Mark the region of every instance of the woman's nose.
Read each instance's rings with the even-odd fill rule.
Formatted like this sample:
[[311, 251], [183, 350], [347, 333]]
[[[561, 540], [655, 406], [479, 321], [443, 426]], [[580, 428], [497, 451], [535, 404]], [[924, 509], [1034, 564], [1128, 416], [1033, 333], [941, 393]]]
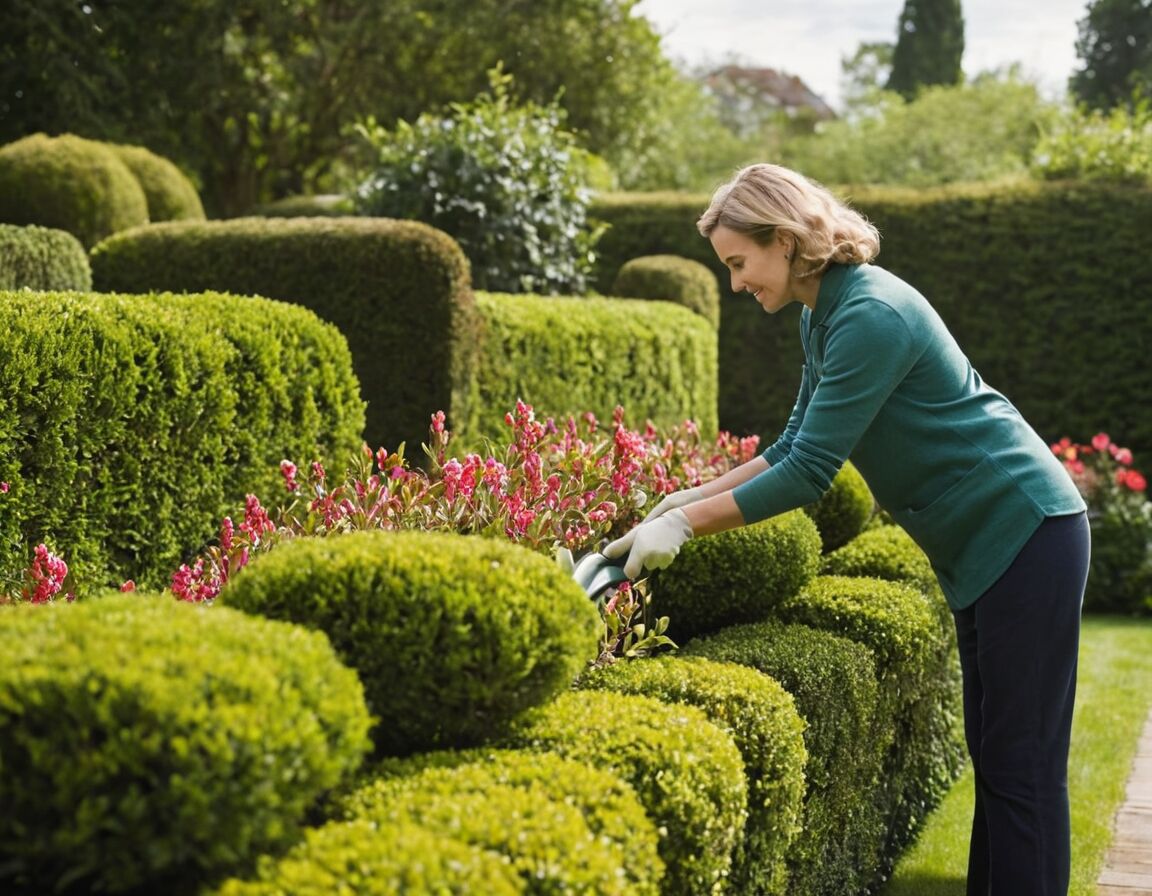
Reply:
[[735, 272], [731, 276], [731, 286], [733, 293], [737, 294], [744, 291], [745, 287], [740, 277]]

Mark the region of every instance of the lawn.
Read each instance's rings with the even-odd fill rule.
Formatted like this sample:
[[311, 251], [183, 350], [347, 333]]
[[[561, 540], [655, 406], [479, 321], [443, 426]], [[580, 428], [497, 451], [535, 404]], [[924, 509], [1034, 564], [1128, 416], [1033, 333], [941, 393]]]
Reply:
[[[1095, 896], [1096, 884], [1111, 837], [1112, 819], [1122, 800], [1139, 736], [1152, 704], [1152, 621], [1092, 616], [1085, 618], [1081, 642], [1079, 682], [1069, 772], [1072, 807], [1072, 878], [1069, 896]], [[955, 785], [927, 823], [916, 844], [905, 854], [880, 896], [964, 896], [967, 852], [972, 806], [972, 775], [970, 769]]]

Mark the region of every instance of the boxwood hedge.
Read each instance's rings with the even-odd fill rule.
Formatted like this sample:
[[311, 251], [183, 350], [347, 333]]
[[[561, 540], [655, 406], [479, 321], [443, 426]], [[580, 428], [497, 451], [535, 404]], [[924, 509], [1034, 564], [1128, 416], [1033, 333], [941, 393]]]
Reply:
[[87, 252], [76, 237], [64, 230], [33, 225], [23, 226], [0, 224], [0, 290], [27, 289], [38, 290], [67, 290], [88, 291], [92, 285], [91, 271]]

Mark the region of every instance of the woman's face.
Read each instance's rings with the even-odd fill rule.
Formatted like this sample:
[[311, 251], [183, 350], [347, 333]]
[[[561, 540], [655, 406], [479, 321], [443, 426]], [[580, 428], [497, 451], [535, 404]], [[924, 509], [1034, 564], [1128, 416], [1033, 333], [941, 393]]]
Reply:
[[710, 241], [718, 256], [731, 272], [731, 285], [734, 292], [749, 291], [767, 313], [775, 313], [792, 302], [799, 300], [791, 273], [791, 262], [788, 257], [793, 253], [794, 242], [790, 236], [777, 234], [769, 245], [761, 245], [748, 236], [718, 224], [711, 234]]

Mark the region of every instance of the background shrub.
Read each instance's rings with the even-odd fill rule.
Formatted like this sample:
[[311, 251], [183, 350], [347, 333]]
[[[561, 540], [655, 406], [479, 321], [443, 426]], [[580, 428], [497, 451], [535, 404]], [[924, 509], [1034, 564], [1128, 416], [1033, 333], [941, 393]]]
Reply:
[[92, 253], [93, 277], [97, 290], [130, 292], [223, 290], [236, 294], [267, 297], [303, 305], [345, 334], [367, 408], [363, 437], [373, 447], [419, 446], [427, 436], [429, 416], [437, 410], [445, 411], [454, 430], [455, 420], [468, 418], [468, 384], [478, 333], [467, 262], [457, 244], [445, 234], [420, 223], [358, 218], [246, 219], [223, 221], [165, 223], [119, 235], [103, 242]]
[[632, 787], [607, 770], [552, 754], [535, 754], [524, 751], [502, 750], [433, 754], [398, 763], [384, 763], [388, 774], [366, 784], [341, 801], [344, 817], [366, 819], [385, 827], [409, 823], [506, 855], [522, 876], [525, 892], [547, 894], [562, 892], [657, 896], [664, 868], [657, 851], [658, 835], [654, 824], [645, 814]]
[[884, 833], [884, 819], [872, 799], [879, 785], [881, 758], [893, 738], [893, 720], [879, 713], [875, 657], [868, 648], [831, 632], [775, 620], [731, 627], [687, 642], [680, 652], [684, 657], [699, 656], [718, 662], [742, 664], [773, 678], [790, 694], [805, 725], [803, 735], [807, 753], [802, 831], [787, 854], [789, 896], [834, 896], [862, 892], [875, 874]]
[[796, 712], [792, 697], [774, 680], [747, 666], [712, 661], [699, 656], [666, 656], [618, 663], [586, 671], [578, 681], [579, 688], [653, 697], [665, 702], [693, 705], [701, 709], [711, 722], [730, 734], [743, 758], [748, 787], [748, 818], [736, 851], [729, 880], [730, 891], [748, 896], [789, 893], [785, 855], [800, 830], [806, 754], [802, 734], [804, 724]]
[[249, 494], [284, 494], [278, 464], [283, 457], [349, 457], [359, 445], [364, 416], [345, 339], [335, 328], [304, 308], [261, 299], [243, 300], [217, 294], [124, 296], [99, 294], [0, 292], [0, 325], [7, 350], [0, 353], [0, 480], [10, 484], [10, 492], [0, 496], [0, 575], [25, 568], [31, 547], [44, 541], [70, 563], [70, 589], [119, 584], [129, 577], [150, 588], [164, 585], [183, 559], [217, 533], [221, 519]]
[[37, 224], [71, 232], [87, 249], [109, 234], [148, 222], [148, 207], [144, 192], [134, 175], [111, 148], [103, 144], [71, 135], [57, 137], [35, 134], [0, 147], [0, 222], [15, 224]]
[[330, 896], [343, 890], [362, 896], [394, 896], [401, 893], [413, 896], [518, 896], [524, 892], [521, 880], [506, 857], [413, 824], [382, 825], [364, 820], [331, 823], [308, 831], [306, 839], [282, 858], [264, 857], [255, 880], [229, 879], [214, 893], [218, 896]]
[[479, 293], [476, 302], [483, 321], [483, 335], [471, 383], [473, 415], [461, 427], [471, 442], [478, 436], [496, 440], [506, 436], [503, 414], [521, 398], [532, 405], [541, 419], [551, 415], [560, 420], [592, 410], [600, 420], [610, 420], [615, 406], [623, 406], [634, 419], [647, 420], [667, 428], [691, 418], [705, 435], [717, 432], [716, 399], [716, 335], [698, 316], [665, 302], [624, 301], [619, 299], [527, 296]]
[[715, 276], [706, 266], [690, 259], [672, 255], [652, 255], [629, 260], [620, 269], [611, 287], [611, 295], [673, 301], [689, 308], [707, 319], [717, 329], [720, 324], [720, 298]]
[[710, 723], [704, 713], [695, 707], [666, 704], [649, 697], [589, 692], [568, 692], [524, 717], [509, 737], [506, 745], [556, 753], [607, 769], [633, 786], [648, 816], [664, 833], [658, 849], [667, 869], [662, 892], [665, 896], [694, 896], [720, 889], [744, 826], [748, 793], [741, 755], [729, 735]]
[[91, 271], [87, 252], [76, 237], [64, 230], [29, 225], [24, 227], [4, 224], [0, 224], [0, 291], [27, 288], [34, 290], [90, 290], [92, 285]]
[[202, 220], [206, 217], [199, 196], [191, 181], [174, 163], [142, 146], [108, 144], [134, 175], [144, 192], [147, 203], [148, 220], [152, 223], [185, 219]]
[[468, 746], [497, 738], [517, 715], [569, 686], [583, 664], [596, 655], [599, 615], [581, 588], [551, 560], [512, 543], [437, 532], [371, 532], [354, 532], [332, 538], [294, 539], [261, 556], [225, 587], [219, 598], [227, 605], [274, 618], [291, 620], [326, 632], [343, 660], [360, 672], [370, 708], [379, 719], [374, 735], [380, 753], [402, 755], [429, 748]]
[[804, 510], [814, 521], [821, 536], [822, 550], [828, 552], [842, 546], [862, 531], [874, 512], [875, 502], [868, 486], [863, 477], [849, 460], [835, 476], [828, 490], [814, 503], [806, 506]]
[[1069, 109], [1043, 133], [1033, 153], [1032, 166], [1034, 172], [1049, 180], [1071, 179], [1106, 182], [1123, 185], [1152, 185], [1152, 100], [1143, 96], [1132, 108], [1119, 104], [1107, 112], [1080, 107]]
[[191, 892], [196, 883], [240, 866], [257, 851], [284, 845], [314, 801], [355, 769], [368, 747], [369, 718], [357, 676], [339, 663], [325, 637], [294, 626], [251, 618], [223, 608], [185, 605], [157, 597], [117, 594], [72, 605], [9, 608], [0, 628], [4, 659], [0, 673], [0, 801], [0, 874], [6, 882], [38, 893], [112, 891]]
[[657, 615], [670, 617], [669, 635], [679, 644], [694, 636], [736, 624], [763, 620], [771, 615], [776, 604], [794, 595], [817, 573], [820, 563], [820, 538], [813, 521], [799, 510], [750, 525], [687, 542], [671, 566], [652, 575], [652, 603]]
[[564, 130], [564, 115], [559, 106], [512, 105], [508, 76], [494, 75], [490, 94], [482, 94], [469, 104], [452, 104], [447, 115], [422, 114], [413, 124], [401, 121], [392, 132], [371, 122], [361, 129], [377, 154], [373, 171], [356, 191], [356, 209], [362, 214], [419, 220], [441, 229], [459, 241], [470, 262], [476, 287], [496, 291], [583, 294], [593, 258], [591, 251], [597, 235], [587, 218], [589, 161], [574, 135]]

